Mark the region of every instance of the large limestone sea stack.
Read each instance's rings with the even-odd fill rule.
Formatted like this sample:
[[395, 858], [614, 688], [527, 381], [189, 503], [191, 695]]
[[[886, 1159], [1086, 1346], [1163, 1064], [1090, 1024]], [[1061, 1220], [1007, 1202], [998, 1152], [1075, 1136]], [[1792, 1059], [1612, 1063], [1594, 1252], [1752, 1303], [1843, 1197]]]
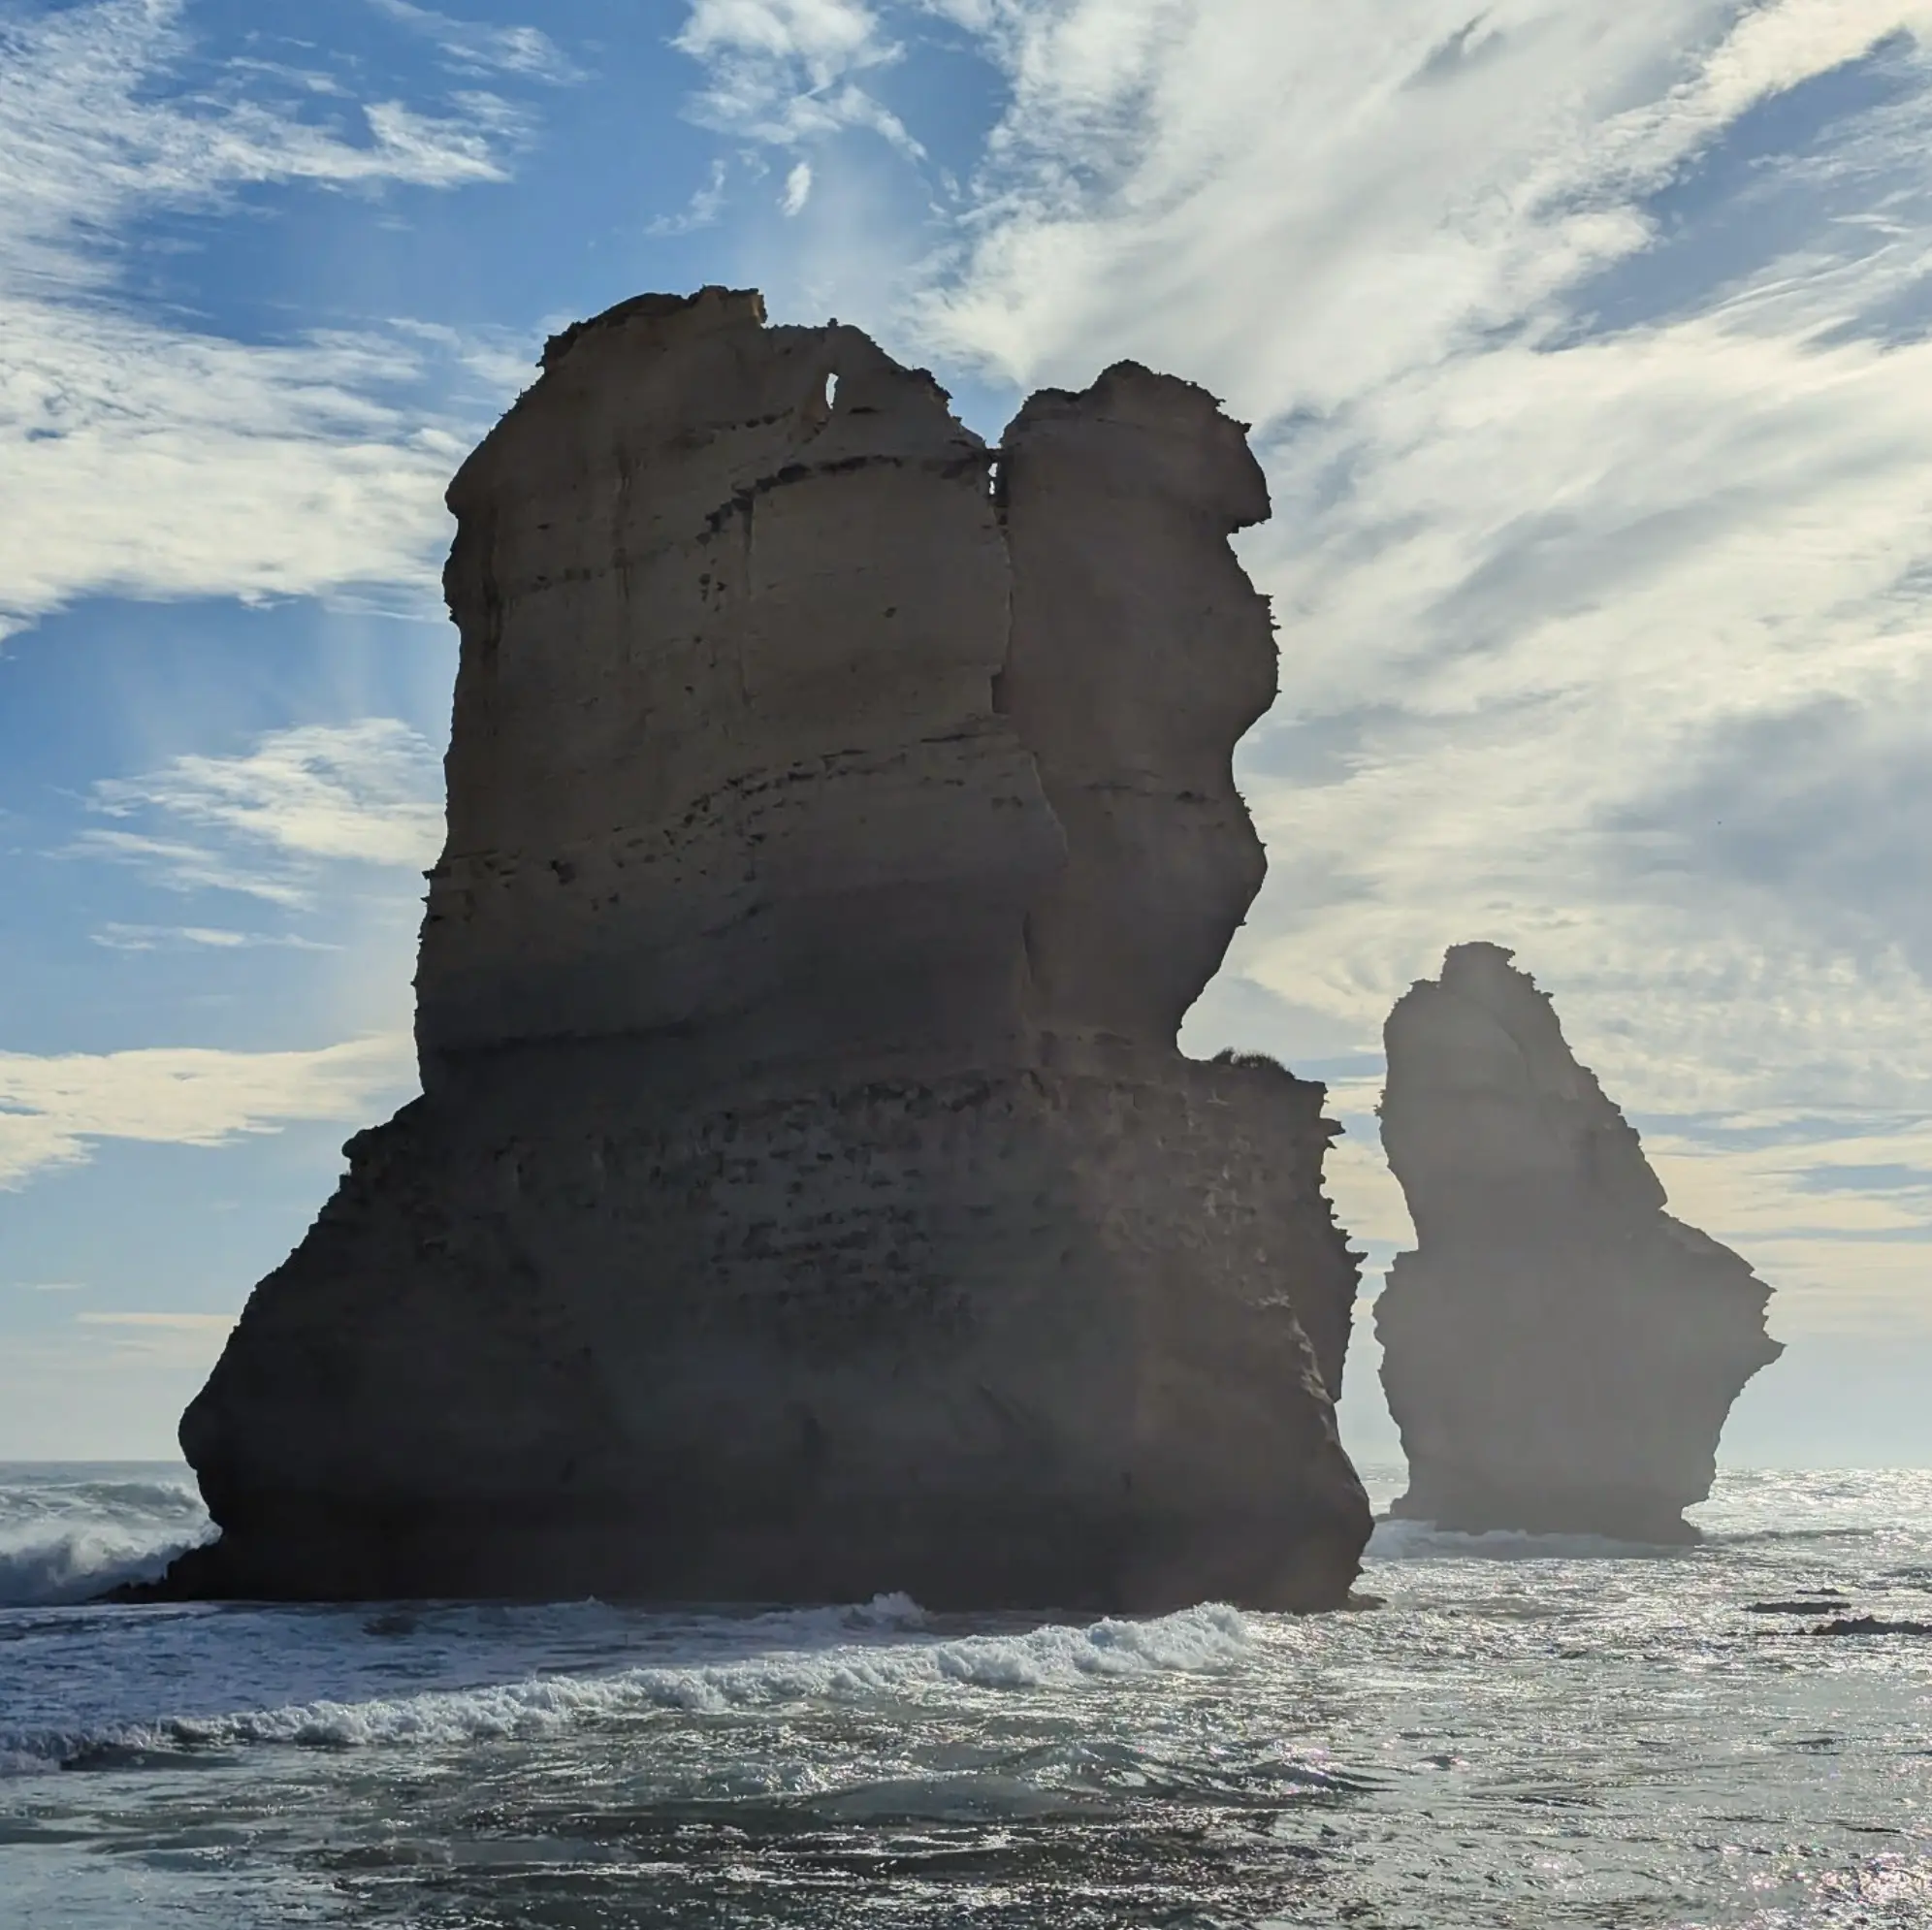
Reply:
[[1227, 543], [1268, 506], [1244, 435], [1199, 388], [1123, 363], [1083, 393], [1035, 396], [995, 452], [951, 417], [944, 391], [849, 328], [768, 328], [756, 293], [631, 301], [552, 340], [540, 375], [456, 476], [446, 594], [463, 639], [448, 772], [449, 844], [431, 880], [417, 984], [422, 1098], [348, 1145], [349, 1172], [300, 1248], [257, 1289], [180, 1436], [222, 1535], [171, 1575], [173, 1592], [292, 1597], [605, 1594], [662, 1599], [841, 1599], [902, 1589], [932, 1604], [1164, 1608], [1202, 1597], [1313, 1609], [1344, 1600], [1370, 1520], [1334, 1425], [1356, 1268], [1321, 1191], [1323, 1090], [1267, 1065], [1184, 1061], [1174, 1040], [1262, 882], [1264, 854], [1231, 779], [1231, 749], [1274, 693], [1272, 623]]
[[1721, 1429], [1745, 1381], [1783, 1351], [1764, 1330], [1769, 1291], [1739, 1255], [1663, 1211], [1666, 1198], [1629, 1124], [1567, 1046], [1549, 997], [1495, 944], [1452, 947], [1439, 981], [1421, 981], [1397, 1004], [1385, 1027], [1388, 1071], [1381, 1134], [1419, 1238], [1418, 1250], [1399, 1256], [1376, 1306], [1384, 1389], [1409, 1463], [1410, 1487], [1392, 1512], [1457, 1529], [1589, 1533], [1660, 1543], [1696, 1539], [1681, 1511], [1710, 1495]]

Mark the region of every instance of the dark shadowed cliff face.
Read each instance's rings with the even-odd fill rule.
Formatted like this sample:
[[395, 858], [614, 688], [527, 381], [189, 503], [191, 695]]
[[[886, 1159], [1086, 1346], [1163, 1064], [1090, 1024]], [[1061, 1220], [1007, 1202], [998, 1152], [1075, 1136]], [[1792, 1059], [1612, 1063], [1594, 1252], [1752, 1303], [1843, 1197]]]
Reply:
[[432, 876], [417, 991], [424, 1098], [349, 1145], [350, 1172], [299, 1250], [260, 1287], [180, 1432], [223, 1538], [176, 1571], [176, 1591], [299, 1596], [546, 1593], [800, 1600], [905, 1590], [933, 1604], [1162, 1608], [1206, 1596], [1303, 1608], [1343, 1599], [1370, 1523], [1333, 1420], [1356, 1269], [1321, 1191], [1322, 1090], [1271, 1067], [1185, 1062], [1174, 1035], [1259, 887], [1262, 853], [1231, 781], [1231, 749], [1274, 689], [1271, 627], [1226, 538], [1268, 505], [1241, 434], [1202, 391], [1123, 364], [1083, 395], [1037, 398], [997, 458], [950, 416], [944, 392], [851, 329], [767, 329], [756, 294], [631, 302], [552, 342], [542, 376], [465, 466], [449, 494], [460, 526], [445, 582], [463, 641], [449, 769], [449, 848]]
[[1277, 670], [1270, 613], [1224, 539], [1270, 513], [1265, 481], [1240, 431], [1200, 388], [1123, 364], [1080, 396], [1047, 391], [1028, 401], [1006, 434], [1001, 473], [1012, 571], [1012, 637], [994, 697], [1031, 751], [1047, 800], [1066, 839], [1070, 862], [1030, 901], [1026, 944], [1041, 1020], [1060, 1033], [1109, 1034], [1169, 1051], [1184, 1014], [1215, 971], [1265, 877], [1264, 851], [1232, 780], [1231, 749], [1274, 700]]
[[1420, 981], [1398, 1003], [1385, 1028], [1389, 1078], [1381, 1109], [1382, 1140], [1417, 1228], [1418, 1250], [1399, 1256], [1376, 1308], [1384, 1387], [1410, 1464], [1410, 1488], [1394, 1511], [1457, 1528], [1580, 1532], [1669, 1542], [1695, 1538], [1681, 1511], [1710, 1495], [1720, 1431], [1742, 1385], [1783, 1350], [1765, 1335], [1766, 1288], [1738, 1255], [1671, 1216], [1634, 1131], [1566, 1046], [1550, 1001], [1497, 946], [1472, 943], [1449, 950], [1440, 981]]

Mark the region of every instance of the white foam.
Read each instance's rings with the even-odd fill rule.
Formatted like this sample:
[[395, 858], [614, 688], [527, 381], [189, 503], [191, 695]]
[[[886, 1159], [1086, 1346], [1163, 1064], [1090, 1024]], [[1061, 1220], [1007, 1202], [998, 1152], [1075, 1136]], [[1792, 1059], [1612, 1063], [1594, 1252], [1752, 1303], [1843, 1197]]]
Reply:
[[[1047, 1625], [1012, 1632], [945, 1638], [918, 1632], [924, 1615], [903, 1596], [884, 1596], [860, 1608], [772, 1616], [714, 1625], [715, 1633], [755, 1650], [709, 1661], [670, 1662], [597, 1675], [549, 1675], [480, 1687], [347, 1702], [328, 1700], [106, 1728], [83, 1734], [0, 1734], [0, 1764], [19, 1772], [107, 1753], [217, 1750], [263, 1744], [360, 1749], [393, 1744], [452, 1745], [480, 1740], [540, 1738], [576, 1725], [634, 1718], [661, 1709], [714, 1714], [812, 1703], [910, 1702], [959, 1691], [1071, 1691], [1137, 1677], [1227, 1668], [1242, 1659], [1253, 1646], [1246, 1622], [1233, 1607], [1211, 1604], [1144, 1622], [1106, 1619], [1084, 1626]], [[786, 1646], [756, 1647], [761, 1633], [790, 1638]]]
[[84, 1600], [121, 1582], [157, 1575], [177, 1555], [206, 1539], [212, 1529], [190, 1477], [130, 1480], [93, 1478], [77, 1470], [69, 1476], [50, 1474], [0, 1482], [0, 1607], [37, 1607]]
[[149, 1579], [161, 1573], [174, 1558], [199, 1542], [203, 1536], [177, 1534], [158, 1537], [84, 1528], [62, 1531], [19, 1545], [0, 1547], [0, 1607], [43, 1606], [84, 1601], [123, 1582]]

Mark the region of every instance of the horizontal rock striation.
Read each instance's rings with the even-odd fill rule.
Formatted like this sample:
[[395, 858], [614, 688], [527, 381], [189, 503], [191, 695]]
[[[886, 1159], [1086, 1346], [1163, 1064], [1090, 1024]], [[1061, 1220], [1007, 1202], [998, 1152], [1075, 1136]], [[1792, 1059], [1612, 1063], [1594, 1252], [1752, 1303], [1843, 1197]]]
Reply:
[[1406, 1197], [1419, 1246], [1398, 1257], [1375, 1308], [1384, 1388], [1409, 1462], [1410, 1486], [1392, 1512], [1456, 1529], [1587, 1533], [1658, 1543], [1695, 1540], [1682, 1510], [1709, 1496], [1721, 1429], [1745, 1381], [1783, 1351], [1764, 1331], [1769, 1290], [1737, 1254], [1663, 1211], [1666, 1198], [1629, 1124], [1567, 1046], [1549, 997], [1494, 944], [1465, 944], [1449, 949], [1440, 980], [1420, 981], [1397, 1004], [1385, 1027], [1388, 1074], [1380, 1113], [1384, 1149]]
[[180, 1432], [222, 1537], [171, 1572], [170, 1592], [297, 1597], [604, 1594], [661, 1599], [821, 1600], [904, 1589], [931, 1604], [1162, 1609], [1208, 1596], [1297, 1609], [1344, 1600], [1370, 1520], [1334, 1426], [1357, 1268], [1321, 1191], [1323, 1090], [1269, 1065], [1184, 1061], [1174, 1035], [1260, 885], [1262, 852], [1231, 780], [1231, 748], [1273, 694], [1272, 626], [1227, 541], [1268, 504], [1241, 433], [1200, 389], [1122, 364], [1083, 394], [1036, 397], [994, 452], [951, 417], [944, 391], [849, 328], [769, 328], [754, 293], [635, 300], [551, 341], [539, 378], [458, 473], [446, 593], [463, 639], [448, 769], [449, 844], [432, 878], [417, 983], [423, 1098], [348, 1145], [349, 1171], [302, 1246], [259, 1287]]

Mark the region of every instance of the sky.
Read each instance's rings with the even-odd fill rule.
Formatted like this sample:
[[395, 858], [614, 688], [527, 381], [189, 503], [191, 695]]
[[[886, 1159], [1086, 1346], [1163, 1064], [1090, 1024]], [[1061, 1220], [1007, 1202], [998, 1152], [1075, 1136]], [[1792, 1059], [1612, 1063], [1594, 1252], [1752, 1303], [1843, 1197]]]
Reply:
[[[1270, 854], [1270, 881], [1182, 1042], [1266, 1050], [1332, 1087], [1332, 1189], [1374, 1289], [1409, 1229], [1374, 1132], [1382, 1017], [1456, 941], [1501, 942], [1555, 998], [1571, 1043], [1638, 1127], [1677, 1212], [1740, 1249], [1776, 1290], [1771, 1326], [1788, 1350], [1739, 1400], [1723, 1458], [1754, 1465], [1932, 1464], [1932, 0], [585, 0], [428, 6], [401, 0], [0, 0], [0, 1458], [159, 1458], [254, 1281], [281, 1260], [335, 1184], [342, 1140], [411, 1095], [410, 981], [424, 868], [435, 857], [455, 641], [438, 599], [446, 478], [524, 385], [547, 333], [639, 291], [757, 285], [777, 321], [851, 321], [945, 381], [967, 423], [992, 439], [1025, 392], [1132, 357], [1203, 382], [1253, 428], [1275, 511], [1240, 548], [1279, 620], [1282, 695], [1236, 758]], [[1364, 1308], [1342, 1410], [1346, 1438], [1369, 1459], [1393, 1448]]]

